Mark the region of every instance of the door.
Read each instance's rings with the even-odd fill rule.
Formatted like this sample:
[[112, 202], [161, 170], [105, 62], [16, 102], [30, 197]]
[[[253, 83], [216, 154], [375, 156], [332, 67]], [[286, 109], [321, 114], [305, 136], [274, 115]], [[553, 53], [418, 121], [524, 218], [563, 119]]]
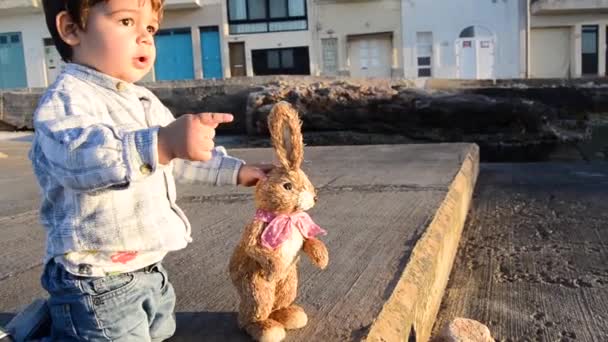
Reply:
[[477, 65], [476, 54], [477, 45], [475, 39], [471, 38], [472, 39], [460, 39], [456, 41], [456, 49], [458, 72], [458, 78], [463, 79], [477, 79]]
[[477, 39], [477, 79], [490, 79], [494, 78], [494, 44], [493, 40], [489, 39]]
[[463, 79], [493, 79], [495, 76], [494, 70], [495, 56], [495, 45], [493, 39], [485, 38], [465, 38], [456, 40], [456, 50], [458, 74], [458, 78]]
[[350, 64], [350, 73], [352, 77], [382, 77], [387, 78], [391, 76], [391, 59], [392, 43], [390, 35], [372, 35], [368, 36], [363, 36], [349, 37], [348, 49], [348, 53]]
[[47, 86], [54, 82], [57, 77], [65, 64], [62, 60], [59, 53], [55, 47], [52, 38], [46, 38], [43, 40], [44, 46], [45, 58], [46, 72], [46, 76]]
[[246, 67], [245, 50], [245, 46], [244, 42], [239, 42], [237, 43], [229, 43], [230, 67], [231, 73], [231, 77], [242, 77], [247, 75]]
[[571, 29], [568, 27], [561, 27], [557, 28], [539, 28], [531, 30], [531, 48], [530, 53], [531, 61], [530, 74], [532, 78], [568, 78], [571, 73]]
[[338, 51], [337, 38], [327, 38], [321, 39], [322, 45], [323, 67], [323, 74], [325, 75], [334, 76], [338, 74]]
[[597, 25], [590, 25], [588, 26], [582, 26], [582, 75], [598, 75], [598, 27]]
[[192, 43], [190, 29], [173, 29], [159, 31], [155, 37], [157, 55], [154, 68], [157, 81], [166, 80], [185, 80], [194, 79], [193, 56]]
[[0, 34], [0, 89], [5, 88], [22, 88], [27, 87], [27, 81], [24, 54], [21, 36], [21, 33], [17, 32], [15, 33], [4, 33]]
[[203, 79], [220, 79], [223, 77], [221, 55], [219, 32], [218, 27], [213, 27], [209, 28], [201, 28], [200, 31], [202, 63], [203, 67]]

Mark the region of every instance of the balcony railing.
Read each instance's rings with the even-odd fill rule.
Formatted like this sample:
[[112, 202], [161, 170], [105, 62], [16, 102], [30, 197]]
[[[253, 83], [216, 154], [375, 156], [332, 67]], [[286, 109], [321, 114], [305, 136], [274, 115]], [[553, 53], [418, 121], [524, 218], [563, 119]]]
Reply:
[[531, 9], [532, 14], [537, 15], [568, 14], [579, 13], [608, 13], [608, 0], [532, 0]]
[[42, 0], [0, 0], [0, 16], [17, 14], [24, 13], [33, 13], [42, 11]]

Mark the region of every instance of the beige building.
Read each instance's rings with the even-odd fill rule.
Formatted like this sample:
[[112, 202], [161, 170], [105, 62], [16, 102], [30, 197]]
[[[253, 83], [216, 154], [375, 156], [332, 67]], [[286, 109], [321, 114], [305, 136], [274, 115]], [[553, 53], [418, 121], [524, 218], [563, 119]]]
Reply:
[[401, 29], [401, 0], [316, 0], [314, 11], [314, 26], [312, 30], [314, 50], [316, 54], [313, 59], [319, 62], [320, 75], [345, 75], [355, 77], [404, 77], [403, 67]]
[[594, 77], [607, 75], [608, 67], [608, 0], [533, 0], [530, 9], [530, 35], [529, 56], [530, 68], [529, 77], [538, 78]]

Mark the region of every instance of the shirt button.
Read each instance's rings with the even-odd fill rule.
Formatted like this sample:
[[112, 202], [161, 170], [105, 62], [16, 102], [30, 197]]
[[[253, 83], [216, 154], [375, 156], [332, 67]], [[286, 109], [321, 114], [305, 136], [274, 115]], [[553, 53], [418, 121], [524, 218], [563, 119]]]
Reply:
[[142, 164], [140, 168], [140, 172], [144, 175], [148, 175], [152, 172], [152, 168], [151, 166], [147, 164]]
[[116, 89], [119, 91], [123, 91], [126, 90], [127, 85], [123, 82], [118, 82], [116, 85]]

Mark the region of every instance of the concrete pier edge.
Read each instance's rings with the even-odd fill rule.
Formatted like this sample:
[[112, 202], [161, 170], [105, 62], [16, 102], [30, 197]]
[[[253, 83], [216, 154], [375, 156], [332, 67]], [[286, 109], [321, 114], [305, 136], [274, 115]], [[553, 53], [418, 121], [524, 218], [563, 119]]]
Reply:
[[377, 318], [372, 324], [365, 341], [428, 341], [436, 318], [452, 267], [471, 201], [479, 170], [479, 147], [472, 143], [462, 159], [462, 165], [454, 177], [442, 202], [429, 225], [415, 246], [407, 264], [393, 292], [386, 302]]

